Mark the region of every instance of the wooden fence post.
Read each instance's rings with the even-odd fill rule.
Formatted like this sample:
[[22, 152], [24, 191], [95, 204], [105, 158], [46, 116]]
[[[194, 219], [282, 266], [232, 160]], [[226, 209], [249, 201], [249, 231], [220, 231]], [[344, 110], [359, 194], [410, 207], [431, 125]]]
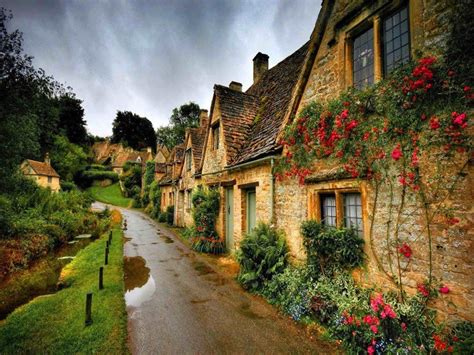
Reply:
[[103, 269], [105, 269], [101, 266], [99, 270], [99, 290], [102, 290], [104, 288], [103, 283]]
[[85, 325], [88, 326], [92, 324], [92, 293], [87, 293], [86, 298], [86, 310]]

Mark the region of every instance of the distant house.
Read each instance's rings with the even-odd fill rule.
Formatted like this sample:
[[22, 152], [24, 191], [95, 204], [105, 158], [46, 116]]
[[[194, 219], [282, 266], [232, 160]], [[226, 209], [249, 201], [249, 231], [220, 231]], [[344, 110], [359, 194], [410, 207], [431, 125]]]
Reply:
[[28, 159], [24, 161], [21, 165], [20, 169], [23, 174], [28, 177], [35, 181], [39, 186], [44, 187], [49, 187], [52, 191], [56, 192], [60, 190], [60, 176], [54, 169], [51, 165], [50, 159], [48, 154], [46, 154], [44, 162], [37, 161]]
[[153, 155], [152, 150], [149, 146], [146, 151], [136, 151], [130, 148], [126, 148], [122, 151], [118, 152], [112, 161], [112, 169], [120, 175], [123, 171], [123, 166], [128, 162], [132, 162], [141, 164], [143, 168], [147, 161], [153, 160]]

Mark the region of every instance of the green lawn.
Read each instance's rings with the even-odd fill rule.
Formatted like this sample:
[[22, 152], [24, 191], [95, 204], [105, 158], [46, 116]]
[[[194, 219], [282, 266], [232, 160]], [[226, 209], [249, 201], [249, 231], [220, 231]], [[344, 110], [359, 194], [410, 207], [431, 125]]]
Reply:
[[105, 203], [111, 204], [117, 206], [124, 207], [128, 207], [132, 204], [132, 199], [124, 197], [121, 192], [120, 185], [117, 183], [106, 187], [96, 186], [91, 187], [87, 190], [92, 196], [96, 200]]
[[[0, 354], [41, 353], [67, 354], [72, 353], [104, 353], [119, 354], [128, 352], [126, 347], [127, 331], [127, 317], [124, 298], [123, 265], [123, 246], [122, 233], [120, 229], [114, 229], [112, 243], [109, 256], [109, 265], [104, 267], [104, 289], [99, 291], [98, 286], [99, 267], [103, 266], [105, 245], [108, 237], [106, 234], [79, 252], [74, 260], [63, 269], [62, 278], [67, 287], [54, 294], [39, 297], [14, 311], [6, 320], [0, 322]], [[93, 292], [92, 313], [93, 324], [85, 327], [85, 299], [88, 292]]]

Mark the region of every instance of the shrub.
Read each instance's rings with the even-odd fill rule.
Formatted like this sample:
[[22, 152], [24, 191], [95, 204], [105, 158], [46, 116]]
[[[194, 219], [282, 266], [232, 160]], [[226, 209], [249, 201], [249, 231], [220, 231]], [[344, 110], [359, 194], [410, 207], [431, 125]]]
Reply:
[[166, 211], [166, 221], [168, 225], [172, 226], [174, 223], [174, 206], [167, 206]]
[[103, 171], [110, 171], [113, 169], [109, 166], [107, 166], [99, 164], [91, 164], [86, 167], [85, 170]]
[[80, 173], [76, 181], [81, 187], [86, 188], [91, 186], [96, 181], [110, 180], [114, 183], [118, 181], [119, 177], [117, 173], [112, 171], [98, 170], [86, 170]]
[[288, 251], [285, 239], [282, 233], [267, 224], [259, 223], [255, 229], [244, 237], [240, 245], [240, 249], [237, 253], [237, 259], [240, 265], [240, 271], [238, 277], [238, 281], [246, 288], [253, 291], [261, 290], [265, 283], [284, 270], [287, 264], [287, 257]]
[[142, 183], [142, 172], [141, 165], [133, 163], [128, 162], [124, 165], [122, 174], [120, 177], [124, 191], [126, 197], [132, 197], [132, 198], [136, 195], [136, 191], [135, 187], [138, 187], [138, 191], [141, 191]]
[[149, 194], [148, 192], [151, 207], [151, 211], [150, 213], [153, 219], [154, 218], [158, 218], [159, 215], [161, 210], [161, 191], [157, 181], [153, 181], [149, 186]]
[[192, 241], [192, 248], [200, 252], [219, 254], [225, 252], [224, 244], [215, 229], [216, 218], [219, 212], [220, 196], [218, 191], [214, 189], [210, 189], [198, 188], [193, 192], [192, 197], [193, 210], [192, 210], [194, 225], [192, 230], [194, 234]]
[[282, 273], [274, 275], [272, 279], [264, 284], [261, 294], [265, 296], [271, 303], [279, 306], [283, 311], [291, 316], [295, 320], [299, 320], [303, 317], [310, 315], [310, 311], [311, 291], [314, 287], [314, 281], [309, 270], [305, 267], [298, 267], [288, 266]]
[[60, 181], [61, 190], [65, 192], [66, 192], [78, 189], [77, 188], [77, 187], [73, 182], [65, 181]]
[[150, 185], [154, 180], [155, 172], [155, 162], [153, 161], [147, 161], [146, 164], [144, 176], [144, 183], [145, 187]]
[[328, 227], [314, 220], [310, 220], [302, 223], [301, 232], [303, 236], [308, 258], [308, 265], [314, 268], [323, 274], [333, 274], [336, 270], [349, 269], [362, 265], [364, 258], [363, 246], [364, 242], [357, 234], [355, 230], [351, 229]]
[[158, 218], [158, 222], [163, 223], [167, 222], [167, 214], [166, 212], [162, 213], [160, 212], [158, 215], [157, 220]]

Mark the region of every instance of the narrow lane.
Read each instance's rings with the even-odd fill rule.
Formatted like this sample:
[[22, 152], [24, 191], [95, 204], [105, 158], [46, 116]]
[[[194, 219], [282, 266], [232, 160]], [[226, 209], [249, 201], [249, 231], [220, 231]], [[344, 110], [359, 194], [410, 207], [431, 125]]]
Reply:
[[300, 327], [281, 315], [271, 306], [264, 301], [243, 291], [235, 281], [219, 274], [198, 255], [182, 243], [169, 231], [142, 213], [133, 210], [121, 209], [129, 227], [124, 233], [127, 239], [125, 244], [126, 266], [126, 298], [128, 317], [129, 345], [133, 354], [198, 354], [311, 353], [327, 354], [332, 352], [331, 348], [324, 344], [308, 338]]

